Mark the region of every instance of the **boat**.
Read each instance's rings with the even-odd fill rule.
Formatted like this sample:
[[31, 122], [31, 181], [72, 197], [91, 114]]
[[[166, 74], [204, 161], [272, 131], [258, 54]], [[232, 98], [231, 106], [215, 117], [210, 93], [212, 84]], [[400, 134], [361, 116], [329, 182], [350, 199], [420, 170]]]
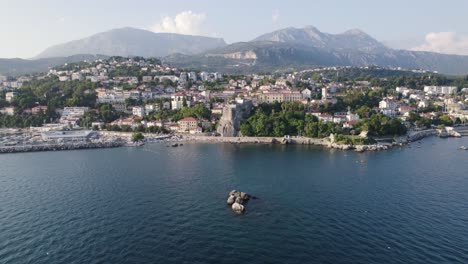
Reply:
[[460, 146], [459, 149], [460, 150], [468, 150], [468, 147], [464, 146]]
[[177, 143], [173, 144], [172, 143], [171, 147], [178, 147], [180, 145]]

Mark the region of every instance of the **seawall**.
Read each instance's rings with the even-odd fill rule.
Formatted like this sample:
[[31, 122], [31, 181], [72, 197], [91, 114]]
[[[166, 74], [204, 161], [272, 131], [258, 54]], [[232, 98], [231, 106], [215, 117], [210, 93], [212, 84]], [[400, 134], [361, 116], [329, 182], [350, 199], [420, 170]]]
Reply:
[[125, 145], [121, 142], [103, 142], [97, 143], [84, 142], [80, 143], [58, 143], [46, 144], [28, 145], [8, 146], [4, 147], [0, 147], [0, 153], [6, 153], [27, 152], [47, 151], [70, 150], [85, 149], [106, 148], [110, 148], [121, 147]]

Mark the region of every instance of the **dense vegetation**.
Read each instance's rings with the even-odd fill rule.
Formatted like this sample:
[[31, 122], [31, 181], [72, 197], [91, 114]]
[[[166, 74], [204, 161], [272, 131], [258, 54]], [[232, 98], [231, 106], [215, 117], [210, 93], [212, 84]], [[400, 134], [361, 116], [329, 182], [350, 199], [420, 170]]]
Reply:
[[387, 135], [402, 135], [406, 133], [406, 127], [397, 119], [392, 119], [381, 114], [373, 114], [368, 118], [361, 119], [352, 132], [342, 129], [342, 125], [330, 122], [321, 121], [316, 117], [306, 113], [305, 109], [303, 104], [295, 102], [283, 102], [285, 103], [261, 104], [247, 120], [241, 124], [241, 132], [243, 136], [268, 136], [281, 137], [285, 135], [298, 135], [316, 138], [328, 137], [331, 133], [336, 134], [347, 134], [351, 133], [355, 134], [361, 131], [368, 131], [370, 135], [378, 136]]

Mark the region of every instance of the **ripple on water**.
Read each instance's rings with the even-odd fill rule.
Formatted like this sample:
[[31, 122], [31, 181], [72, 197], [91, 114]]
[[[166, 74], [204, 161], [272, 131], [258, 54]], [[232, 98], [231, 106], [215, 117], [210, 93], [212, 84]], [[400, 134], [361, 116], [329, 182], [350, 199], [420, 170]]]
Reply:
[[[139, 148], [16, 154], [1, 156], [4, 166], [0, 172], [0, 263], [229, 263], [238, 262], [261, 263], [468, 263], [468, 182], [465, 152], [453, 153], [460, 141], [434, 139], [423, 140], [422, 147], [375, 153], [331, 152], [304, 146], [285, 146], [189, 144], [176, 148], [167, 148], [163, 145], [149, 145]], [[261, 199], [249, 201], [245, 215], [235, 215], [225, 203], [227, 194], [232, 188], [255, 194]], [[422, 148], [429, 143], [431, 151]]]

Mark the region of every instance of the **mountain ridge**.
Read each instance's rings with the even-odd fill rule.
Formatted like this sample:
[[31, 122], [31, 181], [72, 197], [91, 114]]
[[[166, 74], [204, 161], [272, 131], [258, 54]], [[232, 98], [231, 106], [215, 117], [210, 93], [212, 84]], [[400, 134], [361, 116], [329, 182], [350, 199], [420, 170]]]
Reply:
[[[288, 27], [264, 34], [248, 42], [235, 43], [192, 56], [192, 61], [190, 57], [176, 58], [168, 58], [168, 62], [181, 66], [188, 64], [192, 66], [199, 64], [206, 68], [220, 71], [225, 70], [235, 70], [239, 72], [245, 72], [254, 70], [267, 71], [281, 70], [282, 68], [295, 69], [303, 69], [308, 67], [325, 66], [369, 66], [374, 65], [389, 68], [421, 69], [455, 75], [468, 74], [468, 56], [441, 54], [437, 53], [390, 49], [360, 29], [353, 29], [337, 34], [324, 33], [312, 26], [301, 28]], [[228, 64], [224, 70], [220, 63], [221, 57]]]
[[132, 56], [155, 57], [162, 57], [174, 53], [196, 54], [211, 49], [227, 45], [224, 39], [201, 36], [187, 35], [172, 33], [156, 33], [146, 30], [129, 27], [125, 27], [110, 30], [94, 34], [88, 37], [52, 46], [39, 53], [34, 59], [56, 57], [64, 57], [71, 56], [75, 54], [100, 54], [110, 56], [121, 56], [128, 57]]
[[[42, 52], [38, 57], [60, 57], [60, 60], [50, 60], [49, 62], [62, 62], [67, 54], [102, 54], [108, 56], [126, 56], [159, 57], [164, 61], [177, 67], [226, 72], [237, 72], [241, 73], [261, 71], [293, 70], [324, 66], [377, 66], [391, 68], [421, 69], [454, 75], [468, 74], [468, 56], [443, 54], [428, 52], [401, 50], [389, 48], [360, 29], [352, 29], [336, 34], [325, 33], [312, 26], [307, 26], [302, 28], [288, 27], [261, 35], [251, 41], [234, 43], [227, 45], [223, 39], [167, 33], [156, 33], [145, 30], [130, 28], [120, 28], [96, 34], [86, 38], [51, 47]], [[34, 64], [34, 70], [38, 69], [37, 65], [50, 67], [52, 63], [47, 63], [32, 61], [16, 61], [0, 60], [0, 73], [11, 72], [7, 66], [10, 61], [13, 65], [16, 72], [21, 72], [21, 67], [30, 68], [27, 64]]]

